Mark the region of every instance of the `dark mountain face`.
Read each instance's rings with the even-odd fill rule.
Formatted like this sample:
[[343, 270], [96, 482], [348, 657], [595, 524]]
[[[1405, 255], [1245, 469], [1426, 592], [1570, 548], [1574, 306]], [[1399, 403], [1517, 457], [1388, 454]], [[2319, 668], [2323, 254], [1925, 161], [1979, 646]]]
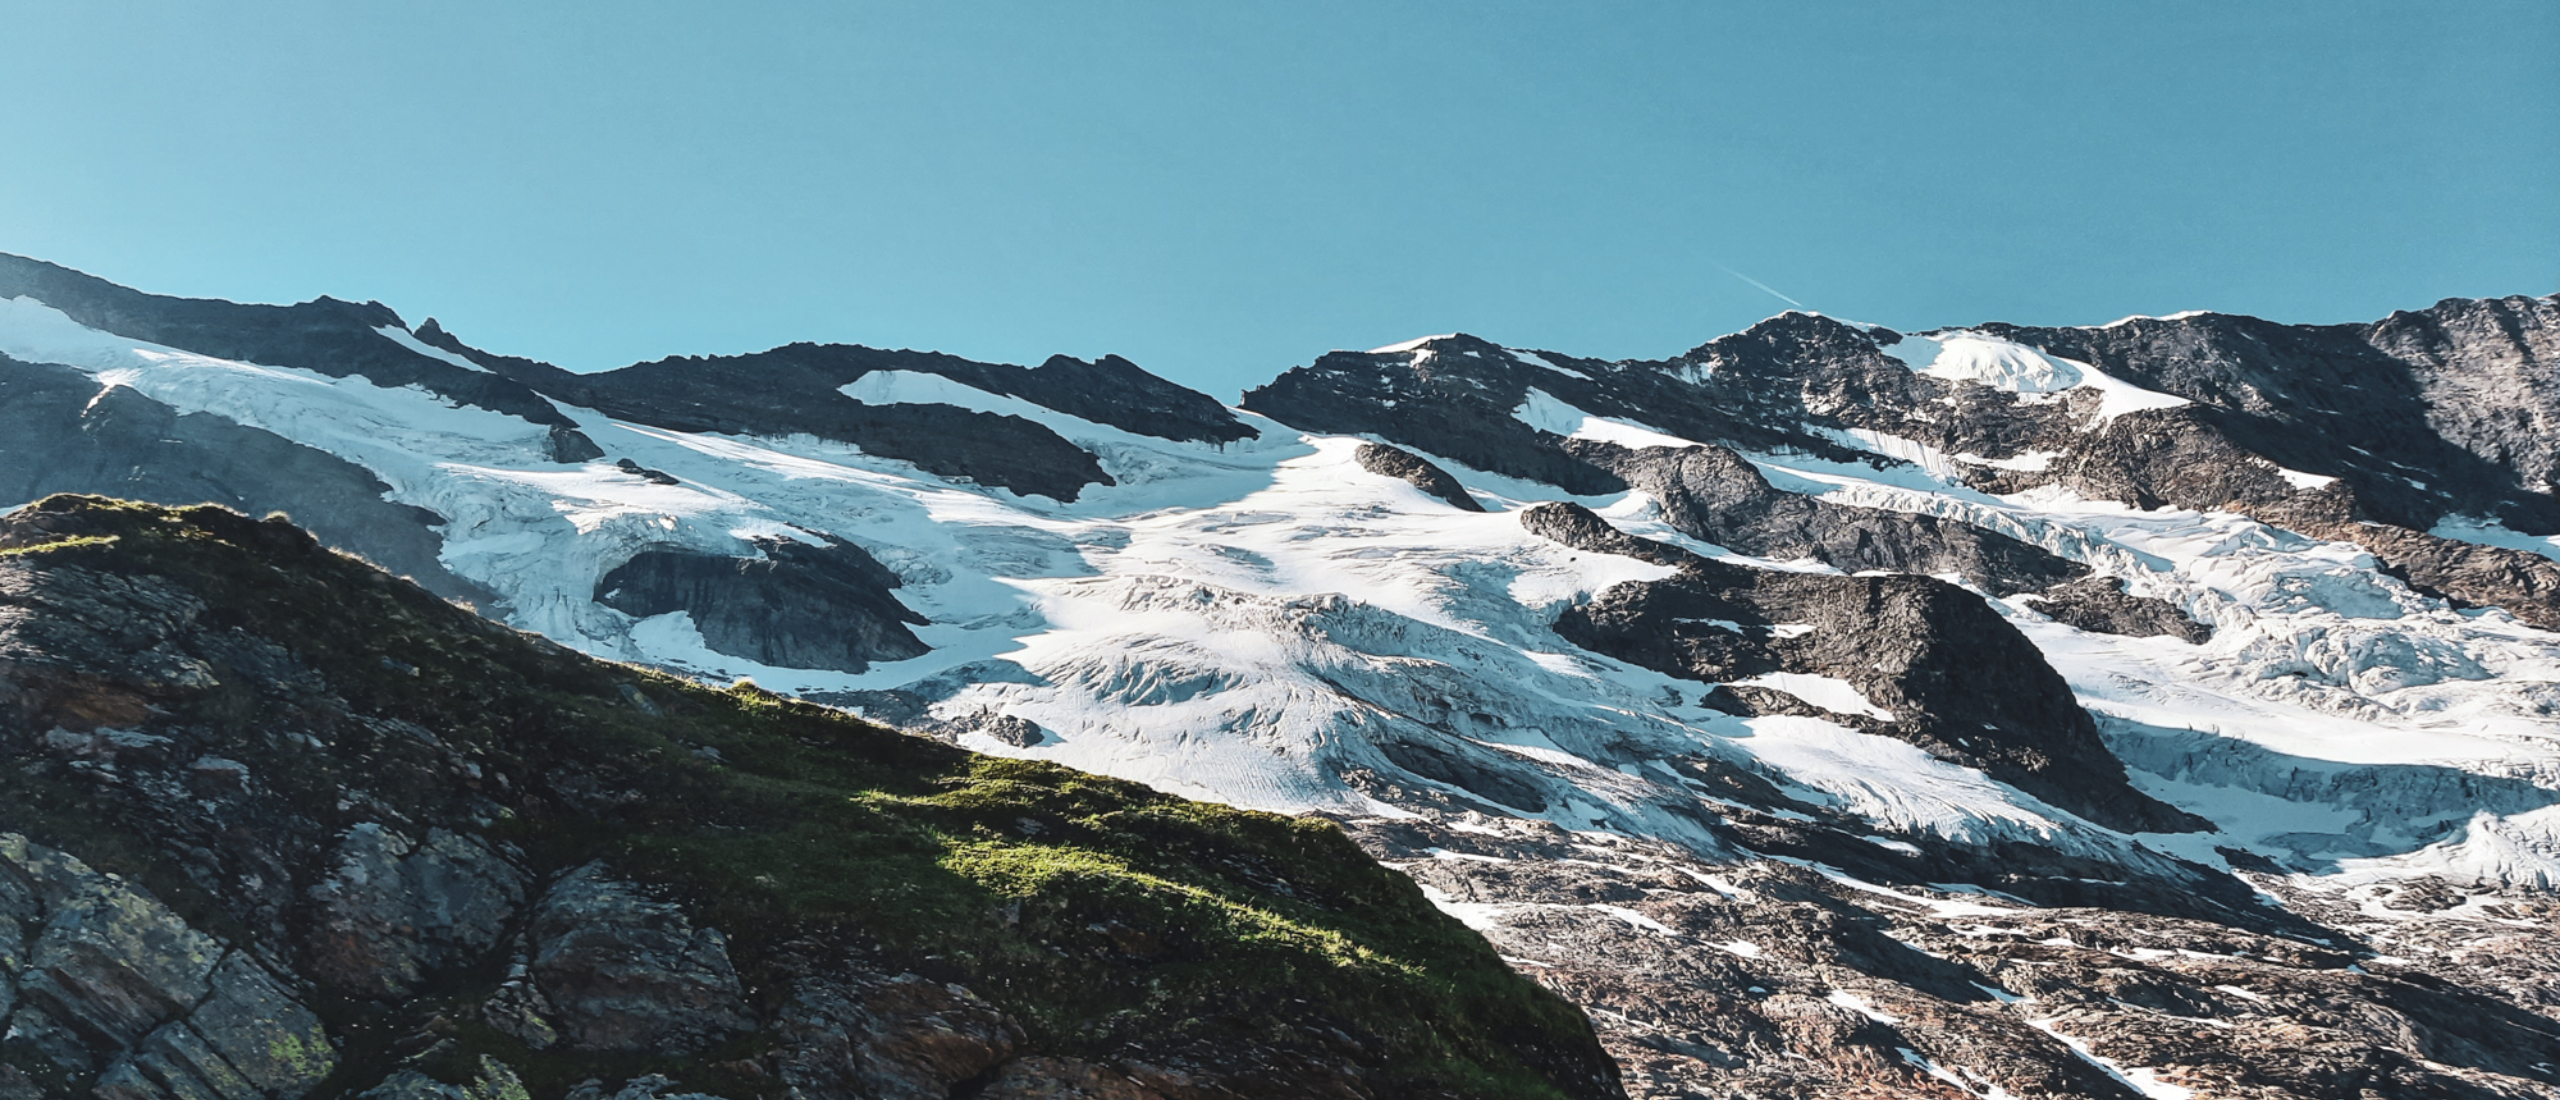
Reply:
[[846, 396], [841, 390], [878, 371], [932, 375], [1141, 435], [1173, 440], [1224, 443], [1254, 434], [1214, 399], [1157, 378], [1116, 355], [1088, 362], [1057, 355], [1036, 368], [981, 363], [941, 354], [837, 345], [796, 344], [746, 356], [673, 358], [594, 375], [577, 375], [528, 360], [490, 355], [464, 345], [431, 320], [419, 337], [568, 403], [632, 421], [681, 431], [755, 435], [806, 434], [861, 446], [867, 451], [911, 462], [932, 473], [1071, 502], [1085, 486], [1114, 484], [1092, 456], [1033, 420], [930, 402], [875, 405]]
[[544, 425], [575, 426], [551, 404], [520, 383], [482, 371], [475, 371], [405, 348], [379, 334], [381, 328], [407, 329], [397, 314], [379, 303], [352, 304], [325, 297], [292, 306], [245, 305], [219, 300], [187, 299], [146, 294], [42, 261], [0, 253], [0, 299], [26, 297], [39, 301], [94, 329], [215, 357], [310, 370], [331, 377], [360, 376], [386, 387], [417, 386], [461, 404], [488, 409]]
[[[2466, 606], [2496, 606], [2543, 627], [2560, 626], [2560, 566], [2539, 555], [2436, 538], [2427, 532], [2452, 516], [2494, 520], [2524, 534], [2560, 534], [2560, 465], [2560, 298], [2447, 302], [2370, 325], [2294, 326], [2223, 314], [2133, 319], [2099, 329], [2038, 329], [1992, 323], [1973, 330], [2095, 367], [2111, 377], [2185, 402], [2110, 415], [2094, 391], [2029, 394], [1921, 373], [1887, 352], [1921, 346], [1926, 339], [1791, 312], [1668, 360], [1604, 362], [1508, 349], [1461, 334], [1393, 352], [1335, 353], [1246, 394], [1244, 406], [1305, 430], [1372, 434], [1493, 473], [1538, 480], [1584, 496], [1638, 487], [1665, 499], [1668, 518], [1686, 534], [1752, 554], [1811, 557], [1842, 568], [1961, 574], [2001, 594], [2032, 591], [2079, 576], [2074, 566], [2000, 535], [1770, 491], [1734, 450], [1893, 466], [1898, 460], [1854, 444], [1856, 432], [1913, 441], [1960, 460], [1944, 471], [1958, 485], [2005, 494], [2048, 484], [2144, 508], [2233, 509], [2306, 534], [2360, 543], [2401, 579]], [[1624, 418], [1679, 438], [1686, 448], [1632, 448], [1568, 439], [1514, 416], [1535, 389], [1589, 415]], [[2000, 468], [2027, 455], [2043, 456], [2036, 470]]]
[[2367, 326], [2286, 326], [2251, 318], [2209, 314], [2169, 320], [2134, 319], [2108, 328], [2063, 330], [1986, 326], [1985, 330], [2106, 370], [2136, 384], [2189, 398], [2203, 407], [2206, 424], [2242, 450], [2298, 471], [2340, 479], [2351, 490], [2358, 517], [2424, 530], [2450, 513], [2493, 519], [2529, 533], [2560, 533], [2560, 502], [2551, 495], [2554, 454], [2552, 410], [2560, 406], [2552, 356], [2560, 352], [2560, 304], [2548, 299], [2453, 301]]

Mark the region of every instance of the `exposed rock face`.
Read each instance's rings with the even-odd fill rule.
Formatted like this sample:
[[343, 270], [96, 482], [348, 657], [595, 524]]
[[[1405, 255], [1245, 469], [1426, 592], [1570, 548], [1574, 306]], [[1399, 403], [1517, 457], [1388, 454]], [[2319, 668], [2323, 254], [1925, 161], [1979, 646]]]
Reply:
[[2396, 527], [2360, 524], [2301, 524], [2306, 530], [2361, 544], [2383, 562], [2385, 571], [2424, 591], [2452, 600], [2459, 606], [2485, 606], [2503, 608], [2523, 621], [2546, 630], [2560, 631], [2560, 562], [2527, 551], [2466, 543]]
[[1481, 512], [1485, 510], [1455, 478], [1435, 465], [1403, 449], [1384, 444], [1364, 443], [1357, 449], [1356, 458], [1362, 467], [1373, 473], [1406, 481], [1426, 493], [1464, 511]]
[[[1820, 323], [1785, 332], [1787, 350], [1746, 360], [1763, 374], [1714, 369], [1693, 386], [1694, 362], [1646, 368], [1596, 364], [1538, 352], [1535, 361], [1470, 336], [1433, 340], [1428, 349], [1397, 353], [1337, 353], [1246, 394], [1245, 406], [1305, 430], [1378, 435], [1491, 472], [1543, 481], [1578, 495], [1640, 489], [1661, 503], [1665, 520], [1685, 534], [1755, 556], [1815, 559], [1845, 571], [1958, 573], [2001, 594], [2037, 589], [2084, 574], [2086, 568], [2007, 536], [1932, 517], [1843, 505], [1776, 488], [1734, 451], [1718, 444], [1638, 447], [1556, 435], [1519, 418], [1532, 393], [1555, 395], [1597, 415], [1619, 415], [1697, 439], [1796, 448], [1823, 454], [1856, 455], [1811, 423], [1814, 407], [1872, 399], [1875, 391], [1907, 396], [1917, 388], [1911, 374], [1881, 355], [1864, 335], [1815, 318]], [[1786, 394], [1777, 387], [1794, 379], [1769, 370], [1762, 360], [1772, 354], [1799, 355], [1798, 343], [1831, 355], [1804, 384], [1812, 387], [1834, 368], [1842, 395]], [[1748, 409], [1796, 407], [1763, 420], [1737, 420], [1735, 402]], [[1570, 374], [1539, 363], [1580, 363]]]
[[528, 934], [533, 942], [531, 969], [535, 985], [553, 1010], [550, 1021], [570, 1046], [591, 1050], [687, 1054], [731, 1033], [754, 1028], [723, 936], [715, 929], [696, 928], [678, 906], [644, 897], [635, 885], [609, 878], [601, 864], [592, 863], [576, 869], [553, 885], [532, 911]]
[[[1012, 1061], [1026, 1038], [1020, 1026], [999, 1009], [960, 986], [936, 982], [911, 973], [883, 975], [865, 966], [840, 962], [831, 966], [806, 957], [798, 961], [802, 972], [775, 1026], [793, 1039], [792, 1053], [779, 1066], [780, 1079], [813, 1095], [878, 1097], [882, 1100], [931, 1100], [942, 1097]], [[1049, 1083], [1059, 1080], [1061, 1073], [1016, 1065], [1015, 1072]]]
[[2492, 518], [2528, 535], [2560, 532], [2551, 425], [2560, 422], [2560, 391], [2550, 368], [2560, 344], [2560, 298], [2449, 301], [2369, 325], [2297, 326], [2211, 313], [2129, 320], [2101, 328], [2047, 329], [1994, 324], [1971, 330], [2068, 360], [2172, 398], [2119, 414], [2092, 388], [2023, 393], [1920, 372], [1894, 357], [1937, 353], [1928, 339], [1791, 312], [1668, 360], [1608, 362], [1510, 350], [1462, 334], [1391, 352], [1334, 353], [1246, 394], [1244, 406], [1306, 430], [1373, 434], [1483, 470], [1537, 480], [1586, 496], [1635, 487], [1664, 500], [1666, 518], [1686, 534], [1750, 553], [1803, 553], [1846, 570], [1953, 571], [2000, 593], [2031, 591], [2077, 575], [2072, 563], [1958, 523], [1914, 522], [1769, 490], [1749, 464], [1718, 453], [1660, 452], [1555, 436], [1520, 419], [1534, 390], [1586, 412], [1753, 454], [1792, 454], [1885, 467], [1901, 465], [1915, 443], [1946, 457], [1934, 476], [2003, 494], [2050, 484], [2144, 508], [2232, 509], [2311, 535], [2361, 543], [2413, 583], [2468, 604], [2502, 607], [2531, 623], [2560, 623], [2555, 566], [2487, 548], [2445, 547], [2423, 534], [2447, 516]]
[[1303, 430], [1377, 436], [1485, 471], [1546, 482], [1578, 495], [1623, 491], [1624, 480], [1566, 451], [1560, 438], [1530, 427], [1511, 413], [1533, 383], [1571, 383], [1571, 378], [1552, 378], [1514, 361], [1503, 350], [1469, 336], [1433, 342], [1438, 356], [1412, 356], [1412, 370], [1380, 370], [1382, 355], [1336, 352], [1244, 394], [1243, 407]]
[[[1590, 1007], [1635, 1096], [1665, 1100], [1703, 1095], [2141, 1097], [2187, 1088], [2197, 1096], [2443, 1096], [2520, 1098], [2550, 1095], [2560, 1038], [2545, 992], [2486, 989], [2478, 961], [2509, 951], [2547, 956], [2549, 898], [2484, 893], [2434, 900], [2381, 891], [2382, 903], [2411, 911], [2490, 902], [2499, 922], [2455, 926], [2374, 919], [2356, 912], [2375, 897], [2302, 898], [2340, 924], [2408, 937], [2482, 938], [2476, 947], [2440, 955], [2413, 942], [2395, 946], [2389, 963], [2315, 939], [2242, 896], [2228, 909], [2128, 906], [2122, 893], [2078, 905], [2032, 888], [2040, 874], [2066, 886], [2068, 867], [2019, 865], [2004, 888], [2027, 888], [2035, 904], [2010, 896], [1947, 892], [1926, 884], [1951, 869], [1817, 826], [1744, 812], [1733, 823], [1763, 843], [1792, 832], [1797, 860], [1702, 864], [1679, 848], [1520, 823], [1466, 822], [1462, 830], [1385, 819], [1354, 823], [1365, 845], [1465, 912], [1525, 972]], [[2281, 877], [2250, 876], [2261, 887], [2297, 896]]]
[[605, 452], [583, 433], [575, 429], [556, 424], [551, 426], [547, 442], [547, 453], [553, 461], [565, 464], [575, 464], [605, 457]]
[[622, 418], [683, 431], [775, 436], [804, 434], [856, 444], [867, 452], [911, 462], [929, 473], [1071, 502], [1088, 485], [1115, 483], [1092, 456], [1044, 426], [1020, 417], [980, 412], [942, 404], [873, 406], [835, 392], [868, 370], [829, 367], [839, 349], [798, 345], [734, 359], [667, 360], [595, 376], [567, 376], [547, 386], [565, 399]]
[[871, 662], [915, 657], [929, 650], [907, 627], [927, 622], [890, 594], [902, 582], [856, 545], [822, 535], [817, 546], [786, 538], [754, 538], [761, 558], [735, 558], [666, 550], [644, 551], [597, 582], [597, 601], [640, 618], [683, 610], [713, 650], [779, 667], [865, 671]]
[[1113, 355], [1091, 363], [1057, 356], [1037, 368], [980, 363], [941, 354], [799, 343], [745, 356], [668, 359], [593, 375], [577, 375], [543, 364], [469, 350], [438, 327], [433, 336], [445, 347], [553, 397], [625, 419], [678, 430], [757, 435], [805, 434], [856, 444], [868, 452], [912, 462], [928, 472], [1071, 502], [1087, 486], [1116, 484], [1093, 456], [1034, 420], [937, 403], [870, 405], [840, 392], [875, 371], [893, 371], [932, 375], [1140, 434], [1178, 440], [1227, 442], [1254, 434], [1211, 398], [1160, 379]]
[[2119, 578], [2093, 577], [2049, 589], [2021, 599], [2050, 617], [2081, 630], [2133, 637], [2170, 636], [2196, 645], [2210, 639], [2211, 629], [2164, 600], [2130, 595]]
[[1985, 325], [1986, 330], [2097, 367], [2138, 384], [2195, 400], [2203, 420], [2245, 450], [2286, 468], [2341, 479], [2373, 520], [2423, 529], [2449, 511], [2502, 519], [2524, 531], [2560, 531], [2560, 506], [2547, 493], [2554, 459], [2546, 427], [2558, 406], [2549, 364], [2560, 343], [2560, 300], [2449, 300], [2429, 310], [2399, 313], [2372, 325], [2291, 326], [2218, 313], [2135, 320], [2101, 329], [2029, 329]]
[[385, 327], [407, 330], [397, 313], [375, 301], [358, 305], [326, 297], [291, 306], [245, 305], [219, 300], [175, 298], [142, 293], [54, 264], [0, 253], [0, 299], [31, 297], [91, 328], [221, 358], [314, 371], [332, 377], [360, 376], [387, 388], [415, 385], [451, 400], [544, 424], [575, 427], [556, 407], [521, 383], [490, 372], [471, 370], [408, 348], [378, 332]]
[[496, 944], [524, 897], [524, 874], [477, 838], [434, 827], [421, 844], [377, 823], [367, 822], [348, 829], [338, 847], [336, 872], [311, 890], [319, 911], [307, 950], [314, 970], [333, 983], [375, 995], [396, 996], [415, 990], [432, 972], [476, 959]]
[[1759, 471], [1728, 448], [1709, 446], [1633, 450], [1605, 443], [1572, 441], [1566, 449], [1617, 472], [1632, 486], [1656, 497], [1667, 521], [1684, 534], [1747, 554], [1780, 560], [1811, 559], [1846, 572], [1881, 571], [1927, 575], [1958, 574], [2000, 595], [2031, 591], [2085, 575], [2088, 568], [2011, 537], [1937, 517], [1846, 505], [1775, 489]]
[[123, 1100], [212, 1096], [230, 1100], [302, 1097], [334, 1069], [338, 1059], [315, 1014], [260, 963], [192, 926], [145, 891], [14, 833], [0, 835], [0, 929], [14, 1008], [8, 1018], [9, 1037], [35, 1057], [12, 1068], [66, 1078], [94, 1075], [96, 1094]]
[[1621, 583], [1559, 617], [1556, 632], [1584, 647], [1641, 666], [1715, 685], [1776, 673], [1814, 676], [1847, 682], [1865, 704], [1855, 711], [1828, 710], [1780, 691], [1739, 689], [1754, 711], [1801, 712], [1908, 741], [1940, 759], [1972, 767], [2091, 820], [2131, 832], [2181, 831], [2211, 827], [2136, 790], [2065, 683], [2035, 647], [1976, 596], [1934, 578], [1910, 576], [1854, 577], [1746, 570], [1622, 534], [1579, 505], [1550, 502], [1523, 512], [1522, 522], [1541, 535], [1597, 553], [1615, 553], [1679, 567], [1679, 575], [1662, 581]]
[[441, 515], [383, 499], [390, 487], [360, 465], [216, 415], [180, 412], [125, 387], [107, 386], [68, 366], [22, 363], [0, 354], [0, 500], [18, 503], [60, 492], [101, 493], [174, 505], [214, 502], [255, 514], [283, 509], [330, 541], [444, 595], [495, 603], [490, 591], [451, 573], [439, 559]]

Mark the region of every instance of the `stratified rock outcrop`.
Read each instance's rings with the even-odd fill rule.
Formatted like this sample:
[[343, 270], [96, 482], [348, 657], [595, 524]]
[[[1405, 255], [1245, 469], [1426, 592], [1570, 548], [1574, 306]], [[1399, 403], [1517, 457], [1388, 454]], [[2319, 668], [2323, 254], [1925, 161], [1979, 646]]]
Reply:
[[0, 1086], [19, 1094], [52, 1094], [62, 1081], [92, 1080], [96, 1095], [121, 1100], [199, 1097], [288, 1100], [308, 1094], [335, 1070], [340, 1057], [302, 994], [249, 953], [193, 926], [146, 891], [15, 833], [0, 834], [0, 925], [11, 1003], [6, 1046], [0, 1046]]

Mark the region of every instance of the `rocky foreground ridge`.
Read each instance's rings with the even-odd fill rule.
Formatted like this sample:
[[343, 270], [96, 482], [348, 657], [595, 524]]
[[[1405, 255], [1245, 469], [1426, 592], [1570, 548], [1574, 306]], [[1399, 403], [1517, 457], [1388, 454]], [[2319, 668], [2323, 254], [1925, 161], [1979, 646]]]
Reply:
[[1621, 1092], [1580, 1013], [1506, 969], [1480, 939], [1433, 909], [1409, 880], [1372, 864], [1333, 825], [1211, 807], [1047, 765], [985, 758], [741, 685], [724, 692], [592, 659], [491, 623], [320, 544], [283, 520], [56, 496], [0, 520], [0, 1000], [0, 1096], [145, 1098], [862, 1097], [1609, 1097]]

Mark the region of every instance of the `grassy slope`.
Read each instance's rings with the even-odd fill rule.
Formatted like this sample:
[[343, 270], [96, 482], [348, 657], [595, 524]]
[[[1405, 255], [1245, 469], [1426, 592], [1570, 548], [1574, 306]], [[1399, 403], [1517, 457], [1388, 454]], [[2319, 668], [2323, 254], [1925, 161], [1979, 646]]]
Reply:
[[[473, 758], [484, 777], [468, 783], [402, 766], [395, 746], [307, 758], [259, 772], [301, 786], [304, 805], [327, 805], [344, 787], [364, 787], [422, 817], [468, 812], [467, 785], [506, 808], [490, 831], [520, 845], [543, 872], [601, 857], [629, 876], [670, 885], [699, 919], [728, 933], [741, 973], [754, 983], [782, 943], [815, 935], [866, 945], [894, 964], [967, 985], [1017, 1016], [1039, 1050], [1096, 1056], [1337, 1030], [1364, 1042], [1396, 1088], [1487, 1097], [1562, 1096], [1541, 1069], [1581, 1063], [1597, 1050], [1580, 1012], [1508, 970], [1480, 938], [1433, 909], [1412, 882], [1373, 863], [1331, 823], [1235, 810], [1036, 762], [987, 758], [741, 685], [724, 691], [587, 657], [490, 623], [316, 543], [281, 520], [253, 521], [213, 507], [180, 510], [60, 496], [32, 507], [59, 537], [22, 553], [46, 564], [169, 577], [211, 604], [205, 620], [286, 644], [357, 715], [395, 717], [426, 727]], [[242, 732], [289, 716], [237, 689], [219, 689], [188, 706], [185, 718]], [[607, 814], [582, 814], [526, 793], [563, 774], [638, 794]], [[610, 1065], [506, 1049], [538, 1089]], [[288, 717], [341, 730], [331, 744], [360, 744], [363, 733], [331, 704]], [[706, 1067], [756, 1050], [749, 1039], [702, 1060], [704, 1085], [759, 1090]], [[44, 814], [45, 792], [28, 791], [0, 819]], [[466, 1046], [506, 1045], [465, 1026]], [[630, 701], [626, 686], [642, 690], [656, 714]]]

